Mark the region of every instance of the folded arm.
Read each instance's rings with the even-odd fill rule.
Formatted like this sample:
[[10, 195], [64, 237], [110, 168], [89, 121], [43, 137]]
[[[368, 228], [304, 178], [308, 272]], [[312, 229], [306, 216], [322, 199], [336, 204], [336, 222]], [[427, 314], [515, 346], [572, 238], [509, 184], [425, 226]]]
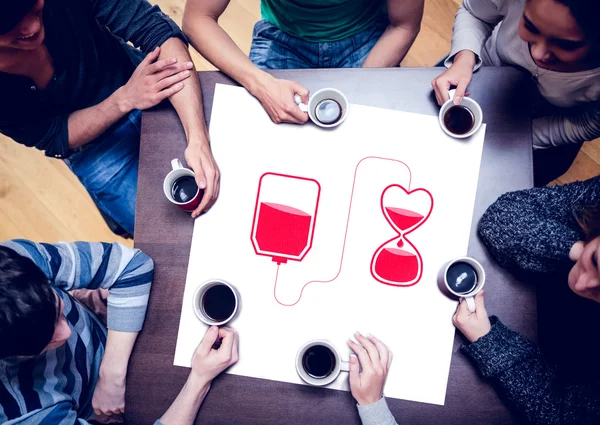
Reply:
[[364, 62], [363, 67], [397, 67], [403, 59], [415, 40], [420, 30], [421, 21], [423, 16], [424, 0], [414, 0], [410, 1], [398, 0], [387, 0], [388, 15], [390, 23], [369, 54]]
[[569, 252], [574, 243], [582, 239], [583, 235], [574, 215], [575, 210], [583, 207], [600, 203], [600, 176], [583, 182], [577, 182], [561, 186], [537, 188], [506, 193], [490, 206], [481, 218], [478, 229], [480, 237], [494, 258], [504, 267], [514, 270], [524, 270], [530, 272], [549, 272], [570, 267]]

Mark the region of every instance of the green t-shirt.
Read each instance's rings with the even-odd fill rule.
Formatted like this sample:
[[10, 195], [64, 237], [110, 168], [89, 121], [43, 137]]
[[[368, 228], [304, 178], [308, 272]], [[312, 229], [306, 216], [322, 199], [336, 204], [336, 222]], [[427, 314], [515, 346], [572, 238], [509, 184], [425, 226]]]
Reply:
[[313, 42], [327, 42], [340, 40], [349, 37], [365, 30], [383, 18], [386, 14], [386, 0], [381, 0], [261, 0], [261, 11], [263, 19], [278, 27], [281, 31], [302, 39]]

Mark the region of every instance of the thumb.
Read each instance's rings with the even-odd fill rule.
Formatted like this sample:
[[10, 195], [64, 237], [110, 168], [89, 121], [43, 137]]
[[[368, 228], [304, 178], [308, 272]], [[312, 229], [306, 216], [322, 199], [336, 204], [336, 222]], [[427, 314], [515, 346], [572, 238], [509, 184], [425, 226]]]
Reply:
[[309, 95], [310, 91], [306, 88], [300, 84], [295, 82], [291, 82], [293, 83], [292, 87], [295, 93], [299, 94], [301, 98], [303, 103], [308, 103], [309, 99]]
[[358, 359], [356, 355], [351, 353], [350, 357], [349, 368], [349, 378], [351, 387], [359, 384], [360, 379], [359, 372], [360, 369]]
[[205, 355], [209, 354], [213, 346], [219, 337], [219, 328], [216, 326], [211, 326], [205, 334], [197, 349], [201, 354]]
[[156, 47], [152, 52], [148, 53], [142, 62], [141, 65], [148, 65], [152, 63], [159, 57], [160, 53], [160, 47]]
[[458, 83], [455, 93], [453, 101], [455, 105], [457, 105], [461, 103], [465, 95], [470, 80], [466, 78], [461, 78]]

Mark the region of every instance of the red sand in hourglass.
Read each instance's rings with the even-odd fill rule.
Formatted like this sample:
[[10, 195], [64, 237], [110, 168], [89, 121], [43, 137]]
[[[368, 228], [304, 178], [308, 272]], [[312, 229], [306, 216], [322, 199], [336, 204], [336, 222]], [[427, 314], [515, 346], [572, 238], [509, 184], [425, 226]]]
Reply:
[[[417, 189], [410, 192], [398, 185], [390, 185], [383, 192], [381, 198], [381, 207], [387, 221], [399, 235], [386, 242], [378, 248], [371, 261], [371, 273], [376, 280], [387, 285], [398, 286], [411, 286], [419, 282], [422, 275], [423, 262], [420, 254], [416, 247], [405, 237], [422, 225], [428, 218], [433, 207], [433, 199], [430, 193], [424, 189]], [[407, 203], [419, 208], [426, 215], [404, 208], [384, 206], [384, 200], [386, 192], [391, 189], [396, 191], [395, 202], [402, 202], [398, 199], [403, 199]], [[420, 194], [415, 196], [416, 202], [409, 200], [410, 196], [416, 193]]]

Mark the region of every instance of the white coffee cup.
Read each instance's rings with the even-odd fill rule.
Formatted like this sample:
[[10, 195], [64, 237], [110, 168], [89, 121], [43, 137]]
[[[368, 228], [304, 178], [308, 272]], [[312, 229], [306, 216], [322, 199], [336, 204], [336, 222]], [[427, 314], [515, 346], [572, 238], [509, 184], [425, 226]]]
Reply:
[[[296, 369], [299, 376], [307, 383], [314, 386], [325, 386], [335, 381], [342, 371], [347, 373], [349, 370], [349, 362], [340, 360], [342, 359], [337, 349], [328, 340], [312, 340], [303, 345], [299, 350], [296, 357]], [[321, 346], [330, 351], [333, 357], [333, 364], [330, 371], [326, 376], [320, 377], [313, 376], [305, 369], [304, 362], [304, 356], [310, 349], [317, 346]]]
[[476, 101], [469, 97], [464, 97], [459, 105], [466, 107], [473, 115], [474, 122], [471, 130], [463, 134], [457, 134], [450, 131], [446, 126], [444, 122], [444, 117], [447, 111], [454, 106], [453, 100], [455, 93], [455, 89], [449, 91], [450, 99], [444, 103], [440, 109], [438, 117], [440, 126], [445, 133], [454, 138], [468, 138], [477, 132], [483, 123], [483, 115], [481, 107]]
[[[221, 326], [231, 321], [236, 315], [239, 309], [240, 301], [240, 297], [236, 288], [230, 283], [220, 279], [211, 279], [201, 284], [196, 290], [192, 299], [194, 312], [200, 321], [210, 326]], [[228, 317], [216, 320], [208, 314], [207, 314], [204, 297], [208, 290], [218, 285], [222, 285], [228, 288], [233, 294], [235, 304], [232, 313], [228, 315]]]
[[184, 202], [179, 202], [173, 198], [172, 190], [173, 186], [178, 179], [188, 176], [194, 178], [195, 178], [194, 172], [190, 169], [184, 167], [179, 159], [172, 159], [171, 164], [172, 170], [168, 173], [163, 182], [163, 190], [166, 198], [172, 203], [176, 205], [184, 211], [187, 212], [192, 212], [200, 205], [204, 191], [198, 188], [192, 199], [187, 200]]
[[[326, 128], [331, 128], [340, 125], [346, 118], [349, 112], [349, 103], [345, 95], [339, 90], [332, 88], [324, 88], [317, 91], [310, 96], [308, 104], [303, 104], [300, 97], [297, 93], [294, 97], [295, 101], [303, 112], [307, 112], [312, 122], [321, 127]], [[317, 120], [316, 111], [317, 106], [324, 100], [333, 100], [338, 104], [341, 110], [341, 115], [339, 119], [334, 122], [327, 124]]]
[[[485, 283], [485, 271], [482, 265], [475, 259], [468, 257], [459, 257], [448, 262], [442, 269], [440, 276], [447, 290], [452, 294], [460, 298], [464, 298], [467, 303], [467, 306], [470, 312], [475, 312], [476, 310], [474, 298], [476, 294], [480, 292]], [[449, 284], [448, 277], [448, 271], [451, 266], [460, 262], [462, 262], [467, 264], [473, 268], [477, 277], [477, 283], [469, 292], [458, 292]]]

